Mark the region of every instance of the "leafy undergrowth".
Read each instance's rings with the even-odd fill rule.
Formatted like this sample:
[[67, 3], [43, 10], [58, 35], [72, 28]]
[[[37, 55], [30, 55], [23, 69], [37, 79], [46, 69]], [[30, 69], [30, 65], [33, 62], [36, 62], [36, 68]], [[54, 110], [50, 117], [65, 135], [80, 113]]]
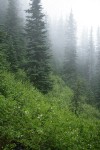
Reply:
[[64, 107], [68, 108], [70, 104], [70, 101], [73, 95], [73, 91], [68, 87], [66, 86], [64, 82], [60, 77], [52, 75], [53, 85], [53, 90], [50, 92], [49, 93], [47, 96], [47, 97], [51, 103], [54, 102], [52, 103], [59, 104], [59, 106], [63, 108]]
[[[69, 111], [68, 107], [59, 107], [61, 104], [61, 99], [66, 102], [70, 100], [70, 96], [72, 95], [72, 91], [68, 88], [65, 89], [63, 83], [61, 85], [61, 81], [56, 78], [55, 80], [54, 91], [45, 96], [40, 93], [32, 86], [28, 82], [22, 83], [22, 81], [18, 81], [13, 75], [7, 72], [5, 72], [0, 74], [0, 150], [13, 150], [15, 146], [16, 149], [33, 150], [83, 150], [81, 149], [88, 150], [100, 150], [100, 121], [93, 117], [89, 119], [85, 117], [77, 117], [70, 111]], [[57, 82], [60, 82], [60, 88]], [[62, 91], [59, 90], [62, 85]], [[58, 93], [58, 89], [59, 91], [59, 96]], [[58, 100], [58, 103], [55, 102]]]

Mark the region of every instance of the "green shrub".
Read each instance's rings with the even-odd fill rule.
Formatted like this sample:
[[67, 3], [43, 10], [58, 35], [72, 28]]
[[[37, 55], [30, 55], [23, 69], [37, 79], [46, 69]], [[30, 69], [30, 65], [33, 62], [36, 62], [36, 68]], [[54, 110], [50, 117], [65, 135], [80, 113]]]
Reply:
[[[81, 149], [90, 150], [100, 150], [100, 121], [95, 118], [89, 119], [83, 116], [78, 118], [70, 111], [69, 111], [68, 107], [60, 107], [61, 103], [55, 101], [59, 98], [61, 102], [61, 97], [64, 98], [61, 94], [53, 91], [46, 96], [43, 95], [31, 86], [29, 82], [21, 83], [24, 81], [18, 81], [11, 73], [5, 72], [0, 75], [0, 149], [7, 150], [12, 150], [18, 145], [23, 146], [25, 150], [83, 150]], [[72, 94], [71, 90], [68, 88], [68, 93]], [[55, 88], [55, 91], [62, 86]], [[67, 93], [65, 99], [67, 100]], [[67, 92], [67, 88], [66, 90], [65, 94]], [[59, 85], [54, 85], [57, 86]], [[60, 95], [60, 99], [59, 96]]]

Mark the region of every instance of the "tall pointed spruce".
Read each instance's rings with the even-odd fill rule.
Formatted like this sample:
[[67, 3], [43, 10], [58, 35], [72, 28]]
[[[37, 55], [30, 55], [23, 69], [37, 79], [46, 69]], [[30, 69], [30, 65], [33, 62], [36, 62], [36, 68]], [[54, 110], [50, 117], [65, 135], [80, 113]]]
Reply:
[[66, 42], [65, 57], [63, 72], [64, 76], [64, 79], [67, 84], [73, 88], [72, 85], [73, 87], [73, 85], [76, 81], [76, 56], [77, 58], [76, 49], [77, 42], [76, 39], [76, 27], [72, 11], [71, 11], [68, 22], [67, 27]]
[[97, 61], [96, 70], [96, 74], [95, 87], [95, 100], [96, 100], [95, 102], [96, 106], [100, 109], [100, 27], [98, 27], [97, 34], [97, 42], [96, 46], [97, 54]]
[[0, 25], [4, 25], [6, 12], [7, 6], [7, 1], [9, 0], [0, 0]]
[[89, 68], [88, 73], [89, 86], [92, 88], [93, 84], [93, 81], [95, 69], [95, 50], [93, 38], [93, 29], [91, 28], [89, 40], [89, 44], [88, 55], [88, 70]]
[[7, 52], [8, 48], [7, 41], [7, 34], [3, 25], [2, 27], [0, 24], [0, 72], [3, 70], [5, 70], [9, 68], [9, 63], [7, 61]]
[[89, 60], [88, 54], [89, 44], [88, 33], [88, 29], [84, 28], [82, 32], [82, 34], [80, 40], [81, 38], [80, 42], [81, 40], [78, 52], [78, 63], [77, 61], [78, 65], [78, 71], [79, 73], [82, 77], [83, 78], [86, 80], [88, 80], [88, 58]]
[[27, 52], [27, 65], [26, 65], [28, 76], [30, 77], [30, 81], [33, 83], [35, 87], [41, 91], [41, 92], [45, 94], [50, 90], [52, 86], [51, 81], [49, 76], [50, 74], [50, 66], [49, 62], [50, 56], [48, 49], [49, 51], [49, 49], [46, 42], [46, 30], [44, 18], [45, 16], [42, 11], [41, 1], [39, 0], [31, 0], [30, 9], [26, 11], [28, 15], [27, 17], [26, 32], [27, 37], [28, 41]]
[[10, 63], [10, 67], [11, 71], [16, 72], [18, 69], [19, 68], [22, 66], [23, 54], [23, 46], [24, 48], [23, 44], [24, 45], [22, 34], [22, 26], [20, 22], [20, 18], [18, 12], [18, 8], [19, 4], [18, 0], [17, 1], [15, 0], [8, 0], [8, 7], [6, 20], [5, 27], [6, 25], [6, 30], [8, 34], [8, 43], [9, 47], [8, 52], [8, 62]]

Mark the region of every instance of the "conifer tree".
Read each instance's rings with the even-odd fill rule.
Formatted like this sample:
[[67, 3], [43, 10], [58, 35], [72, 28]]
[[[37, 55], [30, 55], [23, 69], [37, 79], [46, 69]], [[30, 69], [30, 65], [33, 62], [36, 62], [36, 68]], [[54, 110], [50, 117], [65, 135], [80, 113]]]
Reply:
[[77, 44], [76, 35], [76, 27], [72, 11], [71, 11], [68, 21], [67, 27], [66, 40], [66, 44], [65, 55], [64, 66], [63, 70], [64, 78], [65, 82], [70, 86], [74, 84], [72, 83], [75, 83], [76, 79], [76, 56], [77, 58], [76, 49]]
[[7, 34], [5, 30], [4, 26], [0, 26], [0, 71], [8, 69], [9, 66], [7, 60], [7, 51], [8, 47], [7, 42]]
[[95, 68], [95, 57], [94, 53], [95, 55], [95, 50], [93, 38], [93, 29], [91, 28], [89, 40], [89, 44], [88, 53], [88, 75], [89, 85], [92, 87], [93, 80]]
[[20, 68], [22, 64], [23, 58], [23, 46], [24, 48], [23, 43], [24, 43], [23, 40], [22, 31], [20, 22], [20, 18], [18, 14], [18, 1], [14, 0], [8, 0], [8, 8], [6, 18], [6, 22], [5, 24], [8, 35], [8, 42], [9, 46], [8, 53], [8, 62], [9, 60], [11, 70], [14, 72], [18, 70], [18, 68]]
[[83, 79], [88, 80], [88, 58], [89, 60], [88, 55], [89, 42], [88, 35], [88, 30], [84, 28], [84, 30], [82, 32], [80, 43], [80, 44], [78, 52], [78, 71], [80, 75], [81, 75]]
[[73, 96], [71, 100], [71, 107], [72, 113], [73, 111], [75, 115], [78, 116], [79, 116], [79, 115], [82, 110], [82, 102], [83, 104], [82, 99], [83, 94], [84, 96], [84, 91], [85, 85], [82, 79], [78, 78], [77, 79], [77, 80], [75, 84], [75, 87], [73, 92]]
[[5, 21], [5, 18], [7, 6], [7, 1], [9, 0], [0, 0], [0, 25], [3, 25]]
[[88, 89], [87, 92], [88, 90], [87, 94], [88, 100], [87, 99], [88, 103], [93, 104], [94, 102], [94, 98], [95, 100], [94, 95], [94, 91], [95, 85], [94, 87], [95, 81], [95, 50], [93, 38], [93, 29], [91, 28], [88, 42], [88, 46], [87, 59], [88, 57], [87, 62], [87, 85]]
[[97, 42], [96, 46], [97, 54], [97, 59], [96, 70], [96, 74], [95, 79], [96, 77], [95, 82], [95, 101], [96, 105], [100, 110], [100, 27], [98, 27], [97, 34]]
[[50, 66], [49, 62], [50, 56], [48, 49], [49, 51], [49, 49], [46, 42], [46, 30], [44, 18], [45, 16], [42, 11], [41, 1], [39, 0], [31, 0], [30, 9], [29, 9], [26, 11], [28, 15], [27, 17], [26, 32], [27, 37], [28, 41], [27, 52], [27, 63], [26, 67], [29, 78], [30, 76], [30, 80], [34, 85], [35, 87], [41, 91], [41, 92], [46, 93], [51, 89], [51, 82], [49, 77], [50, 73]]

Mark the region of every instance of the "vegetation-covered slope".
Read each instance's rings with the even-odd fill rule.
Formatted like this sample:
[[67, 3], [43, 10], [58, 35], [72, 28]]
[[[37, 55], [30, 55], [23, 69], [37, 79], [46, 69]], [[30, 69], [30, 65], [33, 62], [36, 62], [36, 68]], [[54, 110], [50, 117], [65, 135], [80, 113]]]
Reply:
[[[18, 81], [13, 74], [6, 72], [0, 73], [0, 132], [0, 149], [7, 150], [19, 149], [30, 150], [83, 150], [81, 149], [89, 150], [87, 149], [94, 150], [100, 150], [100, 121], [96, 119], [93, 115], [90, 119], [86, 119], [86, 117], [77, 117], [70, 111], [68, 107], [61, 106], [61, 96], [62, 94], [62, 102], [63, 104], [63, 99], [70, 102], [70, 98], [72, 91], [66, 87], [65, 91], [63, 91], [63, 84], [60, 79], [56, 77], [55, 83], [56, 83], [54, 87], [55, 91], [48, 94], [48, 96], [44, 96], [28, 83], [27, 82], [23, 83], [23, 80]], [[63, 95], [63, 92], [68, 93], [66, 99]], [[59, 90], [62, 86], [62, 91]], [[90, 115], [91, 111], [87, 113]], [[59, 92], [59, 96], [57, 95]], [[51, 100], [53, 100], [52, 102], [51, 104]], [[94, 112], [95, 114], [95, 109]]]
[[[42, 8], [42, 0], [30, 0], [29, 8], [27, 11], [26, 19], [25, 23], [21, 14], [21, 4], [15, 0], [2, 0], [2, 6], [0, 2], [0, 150], [83, 150], [100, 150], [100, 114], [99, 110], [100, 106], [100, 33], [98, 29], [97, 43], [93, 41], [92, 28], [89, 36], [85, 30], [83, 38], [77, 39], [76, 24], [74, 19], [74, 15], [71, 10], [68, 21], [63, 26], [65, 26], [62, 31], [62, 22], [60, 20], [59, 29], [51, 30], [48, 23], [49, 19]], [[62, 59], [58, 50], [62, 51], [62, 47], [65, 47], [65, 54], [64, 51]], [[51, 54], [53, 49], [53, 43], [58, 54]], [[55, 31], [59, 33], [57, 37], [57, 42], [55, 39]], [[64, 43], [63, 46], [59, 47], [59, 43]], [[53, 42], [51, 42], [51, 33], [53, 36]], [[61, 35], [66, 38], [61, 40]], [[62, 64], [57, 61], [61, 59]], [[82, 40], [79, 44], [79, 47], [77, 43]], [[66, 33], [66, 36], [62, 35]], [[52, 63], [53, 67], [50, 67]]]

